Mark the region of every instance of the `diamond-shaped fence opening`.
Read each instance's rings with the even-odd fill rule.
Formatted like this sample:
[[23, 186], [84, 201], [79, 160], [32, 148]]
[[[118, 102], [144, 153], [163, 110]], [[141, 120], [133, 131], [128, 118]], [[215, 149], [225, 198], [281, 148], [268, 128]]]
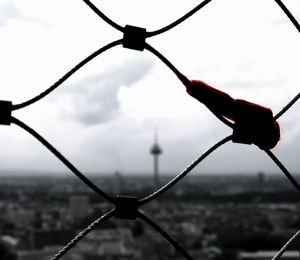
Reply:
[[[147, 38], [152, 37], [165, 32], [173, 28], [191, 16], [211, 2], [213, 0], [205, 0], [189, 12], [174, 22], [162, 28], [155, 31], [149, 32], [145, 29], [130, 25], [123, 27], [114, 22], [105, 15], [92, 3], [88, 0], [83, 0], [96, 14], [113, 27], [123, 33], [123, 37], [121, 39], [114, 41], [99, 49], [83, 60], [79, 63], [45, 91], [33, 98], [20, 104], [13, 104], [9, 101], [0, 101], [0, 124], [5, 125], [15, 124], [22, 128], [38, 140], [47, 148], [86, 185], [95, 192], [113, 205], [113, 209], [97, 219], [75, 237], [50, 260], [58, 260], [68, 251], [74, 247], [80, 240], [90, 232], [99, 224], [110, 218], [114, 217], [120, 219], [134, 220], [139, 219], [150, 225], [159, 233], [176, 249], [187, 259], [193, 259], [183, 247], [156, 223], [141, 212], [139, 207], [155, 199], [172, 187], [183, 178], [197, 165], [214, 151], [224, 144], [230, 141], [247, 144], [255, 144], [266, 153], [282, 171], [298, 191], [300, 191], [300, 186], [281, 162], [275, 156], [270, 150], [276, 145], [280, 137], [279, 128], [278, 124], [276, 120], [284, 114], [300, 97], [300, 93], [289, 102], [277, 115], [273, 116], [272, 112], [270, 109], [242, 100], [235, 100], [225, 93], [211, 87], [201, 81], [190, 80], [181, 73], [168, 59], [146, 42]], [[204, 153], [168, 183], [153, 193], [145, 197], [140, 199], [133, 197], [122, 196], [112, 197], [105, 192], [91, 181], [72, 164], [55, 148], [34, 130], [18, 119], [12, 116], [13, 111], [30, 105], [38, 101], [43, 98], [58, 87], [65, 81], [90, 61], [105, 51], [121, 44], [126, 48], [142, 51], [145, 49], [156, 56], [172, 70], [179, 79], [186, 87], [189, 94], [206, 105], [209, 110], [219, 119], [228, 126], [233, 128], [233, 134], [223, 139], [214, 145]], [[274, 0], [287, 16], [300, 34], [300, 25], [283, 3], [279, 0]], [[300, 229], [278, 252], [271, 260], [279, 259], [287, 249], [300, 235]]]

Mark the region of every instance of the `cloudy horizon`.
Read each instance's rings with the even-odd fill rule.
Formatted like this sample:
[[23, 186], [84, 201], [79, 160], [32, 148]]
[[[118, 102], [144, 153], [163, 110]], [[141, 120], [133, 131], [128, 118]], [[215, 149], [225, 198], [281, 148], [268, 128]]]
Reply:
[[[23, 121], [38, 132], [83, 172], [112, 172], [119, 171], [125, 174], [140, 172], [152, 172], [152, 159], [149, 152], [153, 141], [153, 131], [157, 129], [163, 153], [160, 157], [161, 174], [178, 173], [214, 144], [232, 133], [230, 129], [215, 118], [206, 107], [189, 96], [177, 78], [159, 59], [147, 51], [142, 52], [129, 50], [118, 46], [102, 54], [76, 73], [56, 90], [42, 100], [26, 108], [13, 112], [13, 116]], [[161, 35], [147, 39], [147, 42], [168, 58], [180, 71], [191, 79], [202, 80], [234, 97], [257, 103], [271, 108], [276, 115], [299, 91], [300, 39], [298, 32], [274, 1], [248, 0], [243, 2], [236, 0], [219, 1], [215, 0], [179, 26]], [[0, 100], [11, 100], [15, 105], [36, 96], [50, 86], [76, 64], [96, 50], [112, 41], [123, 38], [119, 32], [105, 23], [80, 0], [25, 1], [5, 0], [0, 2], [0, 66], [1, 70], [0, 85]], [[51, 172], [67, 172], [66, 167], [29, 134], [15, 125], [0, 127], [0, 141], [4, 151], [0, 153], [0, 170], [17, 170]], [[101, 2], [94, 0], [95, 4], [108, 16], [122, 26], [128, 24], [144, 27], [149, 31], [163, 27], [181, 16], [198, 4], [195, 0], [187, 2], [175, 1], [154, 2], [142, 4], [136, 0], [126, 4], [121, 1], [117, 5], [107, 0]], [[278, 167], [258, 147], [229, 142], [221, 147], [195, 168], [195, 173], [230, 173], [241, 174], [262, 172], [271, 173], [280, 173]], [[281, 141], [273, 152], [292, 173], [299, 173], [300, 131], [300, 102], [298, 102], [278, 120], [281, 127]], [[300, 19], [300, 2], [296, 0], [283, 1], [299, 22]]]

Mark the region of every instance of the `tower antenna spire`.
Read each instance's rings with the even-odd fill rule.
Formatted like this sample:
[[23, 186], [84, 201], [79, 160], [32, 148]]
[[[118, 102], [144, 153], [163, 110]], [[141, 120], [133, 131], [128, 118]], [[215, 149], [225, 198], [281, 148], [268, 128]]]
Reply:
[[158, 144], [158, 132], [156, 126], [154, 129], [154, 144]]

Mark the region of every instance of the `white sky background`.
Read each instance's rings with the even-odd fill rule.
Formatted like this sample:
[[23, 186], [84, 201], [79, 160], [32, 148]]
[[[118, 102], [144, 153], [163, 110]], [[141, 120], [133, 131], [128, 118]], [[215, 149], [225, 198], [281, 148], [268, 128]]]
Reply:
[[[42, 135], [83, 172], [112, 172], [118, 170], [126, 174], [152, 171], [152, 159], [148, 153], [153, 141], [153, 129], [158, 128], [159, 140], [164, 152], [161, 157], [161, 172], [176, 174], [216, 142], [231, 134], [232, 130], [216, 119], [203, 105], [187, 95], [183, 86], [172, 72], [157, 58], [147, 51], [141, 52], [124, 49], [119, 46], [101, 55], [78, 72], [47, 97], [33, 105], [12, 114], [23, 121]], [[194, 16], [165, 34], [147, 39], [149, 43], [169, 59], [180, 71], [191, 79], [202, 80], [236, 98], [244, 99], [272, 108], [274, 115], [300, 91], [300, 35], [276, 3], [272, 0], [214, 0]], [[0, 0], [0, 100], [10, 100], [15, 104], [25, 101], [45, 90], [77, 63], [99, 48], [114, 40], [122, 38], [121, 33], [105, 23], [80, 0]], [[199, 1], [156, 0], [152, 1], [128, 1], [94, 0], [95, 4], [109, 17], [122, 26], [127, 24], [143, 27], [150, 31], [160, 28], [172, 22], [197, 5]], [[15, 125], [0, 127], [0, 170], [67, 171], [66, 167], [30, 135]], [[229, 142], [211, 155], [196, 168], [195, 172], [208, 173], [255, 173], [259, 171], [270, 173], [280, 172], [271, 160], [257, 147]], [[299, 173], [300, 135], [300, 106], [299, 102], [280, 118], [282, 141], [273, 151], [292, 173]], [[285, 4], [300, 21], [300, 0], [284, 0]]]

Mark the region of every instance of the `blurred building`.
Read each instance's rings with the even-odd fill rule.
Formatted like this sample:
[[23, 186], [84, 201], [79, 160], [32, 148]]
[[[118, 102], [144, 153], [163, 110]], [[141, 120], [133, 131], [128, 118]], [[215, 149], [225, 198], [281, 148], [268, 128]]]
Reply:
[[259, 172], [257, 176], [258, 180], [258, 187], [259, 191], [263, 193], [265, 190], [265, 183], [266, 185], [265, 180], [265, 176], [264, 172]]
[[112, 192], [117, 195], [120, 195], [122, 192], [124, 183], [123, 180], [122, 174], [118, 171], [116, 171], [112, 180]]
[[69, 210], [70, 216], [72, 221], [78, 221], [85, 217], [89, 213], [90, 207], [89, 199], [88, 196], [84, 195], [78, 195], [74, 196], [71, 196], [70, 200], [69, 201]]
[[137, 259], [137, 250], [132, 240], [133, 240], [131, 233], [129, 229], [108, 229], [99, 231], [95, 230], [91, 233], [85, 237], [85, 239], [81, 241], [73, 251], [73, 252], [83, 256], [87, 259], [98, 259], [121, 260], [133, 260]]
[[27, 228], [31, 226], [32, 226], [33, 223], [35, 218], [35, 212], [34, 210], [21, 208], [15, 205], [9, 205], [7, 208], [7, 216], [12, 223], [18, 228]]
[[57, 251], [61, 249], [56, 247], [54, 248], [47, 248], [39, 250], [26, 250], [18, 251], [16, 255], [16, 260], [48, 260], [52, 258], [57, 252]]
[[42, 249], [48, 246], [49, 247], [64, 245], [68, 243], [76, 234], [74, 230], [66, 230], [60, 229], [62, 230], [34, 230], [30, 233], [29, 238], [31, 242], [31, 248], [34, 249]]

